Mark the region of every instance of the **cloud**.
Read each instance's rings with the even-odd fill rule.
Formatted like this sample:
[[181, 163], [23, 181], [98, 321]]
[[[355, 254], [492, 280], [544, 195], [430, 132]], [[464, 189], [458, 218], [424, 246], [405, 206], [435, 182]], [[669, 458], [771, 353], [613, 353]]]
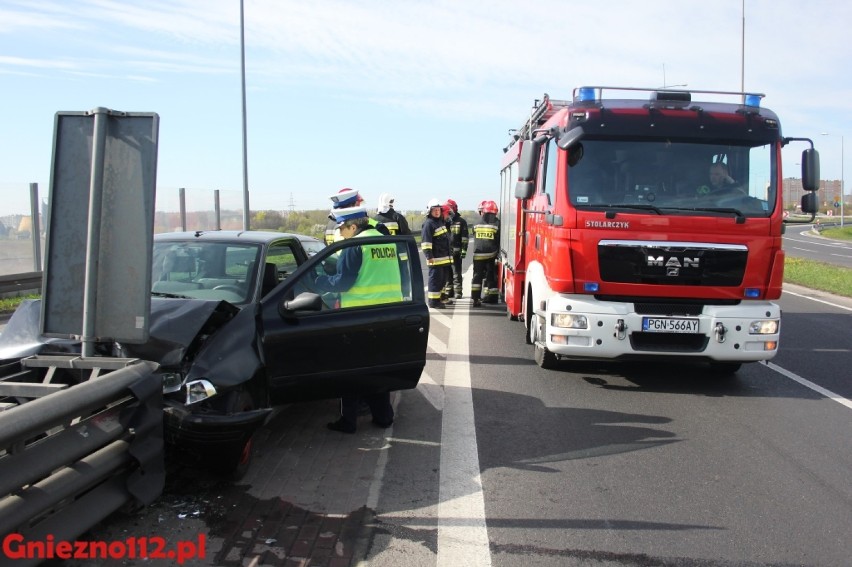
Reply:
[[[533, 5], [515, 0], [324, 0], [318, 3], [292, 0], [245, 0], [246, 74], [252, 137], [263, 129], [277, 133], [307, 121], [293, 114], [293, 105], [320, 118], [340, 120], [341, 114], [371, 112], [381, 120], [390, 114], [399, 126], [427, 130], [436, 123], [457, 128], [441, 135], [473, 139], [485, 128], [501, 133], [521, 123], [533, 100], [547, 93], [554, 98], [570, 98], [573, 88], [583, 84], [650, 87], [685, 84], [691, 89], [740, 90], [742, 0], [705, 3], [668, 0], [639, 4], [630, 0], [540, 0]], [[38, 85], [46, 106], [77, 104], [93, 89], [122, 108], [141, 99], [163, 112], [164, 145], [173, 131], [184, 137], [201, 136], [206, 122], [216, 123], [219, 129], [198, 145], [207, 155], [228, 155], [238, 137], [211, 116], [222, 108], [240, 108], [232, 96], [239, 87], [240, 53], [239, 1], [235, 0], [77, 0], [73, 1], [4, 0], [0, 15], [0, 74], [43, 79]], [[845, 29], [852, 18], [852, 5], [834, 0], [745, 0], [745, 88], [767, 94], [764, 104], [780, 114], [785, 134], [818, 137], [821, 131], [845, 133], [852, 110], [847, 62], [852, 56]], [[190, 174], [194, 179], [240, 177], [234, 165], [219, 157]], [[826, 176], [839, 161], [839, 142], [823, 138], [819, 142]], [[68, 76], [92, 78], [75, 84], [77, 99], [58, 97]], [[268, 146], [281, 147], [285, 141], [252, 138], [249, 143], [253, 156]], [[499, 152], [505, 139], [476, 141]], [[275, 170], [269, 178], [284, 179], [291, 172]], [[263, 176], [257, 161], [252, 169], [252, 180]], [[191, 166], [182, 154], [174, 169]], [[161, 171], [168, 171], [168, 158], [163, 157]], [[417, 131], [411, 144], [426, 136]]]
[[78, 67], [77, 62], [66, 60], [44, 59], [7, 56], [0, 55], [0, 66], [6, 66], [24, 68], [44, 69], [65, 70], [74, 69]]
[[[503, 92], [546, 90], [557, 97], [582, 83], [653, 86], [687, 83], [692, 89], [739, 90], [742, 20], [740, 0], [728, 0], [711, 5], [664, 1], [640, 7], [626, 0], [590, 3], [543, 0], [534, 6], [503, 0], [472, 2], [399, 0], [392, 3], [345, 0], [312, 1], [248, 0], [245, 4], [247, 72], [256, 89], [296, 84], [351, 90], [373, 100], [386, 96], [388, 100], [426, 93], [426, 99], [477, 97], [485, 90], [498, 100]], [[3, 30], [30, 30], [35, 26], [70, 30], [86, 32], [85, 45], [88, 58], [99, 48], [105, 56], [96, 58], [98, 65], [134, 65], [143, 70], [166, 73], [202, 73], [234, 72], [239, 64], [239, 5], [231, 0], [174, 0], [170, 1], [80, 0], [72, 4], [53, 2], [16, 3], [17, 10], [5, 9]], [[746, 1], [746, 87], [765, 91], [806, 71], [828, 79], [847, 59], [849, 48], [838, 49], [845, 34], [840, 23], [852, 19], [852, 10], [841, 2]], [[813, 17], [830, 7], [832, 19]]]

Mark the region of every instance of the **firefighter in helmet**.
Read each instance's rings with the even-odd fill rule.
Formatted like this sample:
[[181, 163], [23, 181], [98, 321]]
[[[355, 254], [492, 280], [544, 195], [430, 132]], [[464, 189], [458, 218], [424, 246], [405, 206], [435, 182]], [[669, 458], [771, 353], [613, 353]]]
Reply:
[[468, 247], [469, 235], [469, 230], [467, 221], [459, 214], [457, 202], [452, 199], [448, 199], [445, 204], [450, 210], [450, 226], [449, 226], [451, 241], [452, 257], [451, 270], [452, 268], [452, 281], [447, 292], [448, 297], [460, 299], [462, 296], [463, 276], [462, 267], [462, 261], [466, 256]]
[[395, 197], [390, 193], [380, 193], [377, 214], [373, 216], [373, 220], [383, 224], [387, 227], [391, 235], [410, 235], [411, 231], [405, 216], [395, 210], [394, 205]]
[[[482, 303], [497, 303], [496, 268], [495, 264], [499, 249], [499, 230], [498, 207], [494, 201], [484, 201], [480, 204], [481, 212], [481, 217], [479, 221], [473, 228], [474, 243], [473, 260], [473, 278], [471, 286], [471, 295], [474, 307], [480, 307]], [[483, 298], [483, 290], [485, 290], [485, 295]]]
[[451, 232], [452, 220], [452, 211], [449, 205], [445, 203], [441, 205], [442, 217], [447, 229], [447, 238], [450, 244], [450, 263], [445, 271], [445, 280], [440, 299], [442, 303], [454, 304], [453, 293], [452, 253], [452, 236]]
[[431, 199], [427, 205], [427, 216], [422, 225], [421, 242], [421, 249], [425, 257], [428, 268], [428, 286], [427, 295], [429, 308], [444, 309], [445, 305], [441, 301], [442, 290], [447, 280], [447, 272], [451, 263], [451, 250], [448, 230], [444, 220], [441, 203], [436, 199]]

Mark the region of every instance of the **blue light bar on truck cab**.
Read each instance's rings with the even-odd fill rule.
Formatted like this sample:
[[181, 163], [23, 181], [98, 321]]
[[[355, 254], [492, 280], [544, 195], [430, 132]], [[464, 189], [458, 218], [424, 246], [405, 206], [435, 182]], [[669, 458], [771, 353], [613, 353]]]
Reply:
[[747, 106], [756, 107], [760, 108], [760, 102], [762, 97], [760, 95], [752, 94], [745, 94], [744, 104]]
[[596, 89], [592, 87], [580, 87], [577, 92], [576, 101], [580, 102], [595, 101], [596, 99]]
[[744, 292], [744, 295], [746, 298], [755, 299], [760, 297], [760, 289], [756, 288], [746, 288]]

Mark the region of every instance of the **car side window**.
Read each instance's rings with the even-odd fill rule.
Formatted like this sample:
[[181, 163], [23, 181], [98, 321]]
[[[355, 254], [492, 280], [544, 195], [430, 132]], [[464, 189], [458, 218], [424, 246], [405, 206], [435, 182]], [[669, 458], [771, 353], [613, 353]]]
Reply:
[[411, 277], [411, 263], [408, 258], [408, 247], [405, 243], [383, 242], [363, 243], [361, 238], [352, 238], [342, 243], [344, 248], [335, 254], [328, 255], [316, 270], [309, 270], [293, 288], [293, 296], [305, 291], [319, 294], [323, 300], [322, 311], [343, 310], [377, 306], [412, 301]]
[[296, 255], [291, 244], [283, 242], [273, 243], [268, 249], [266, 262], [275, 264], [277, 273], [277, 281], [282, 281], [290, 274], [296, 270], [299, 265]]

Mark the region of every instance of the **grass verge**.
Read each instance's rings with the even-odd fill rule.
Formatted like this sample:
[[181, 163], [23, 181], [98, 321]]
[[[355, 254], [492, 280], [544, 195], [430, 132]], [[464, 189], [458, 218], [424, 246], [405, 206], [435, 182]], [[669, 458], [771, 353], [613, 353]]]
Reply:
[[847, 297], [852, 297], [852, 269], [801, 258], [787, 257], [785, 261], [785, 272], [784, 281], [790, 283]]
[[18, 305], [25, 299], [36, 299], [41, 296], [37, 295], [29, 295], [18, 297], [4, 298], [0, 298], [0, 314], [6, 314], [14, 312]]
[[844, 240], [852, 240], [852, 226], [845, 226], [841, 228], [839, 227], [827, 228], [821, 231], [820, 234], [825, 237], [833, 239]]

